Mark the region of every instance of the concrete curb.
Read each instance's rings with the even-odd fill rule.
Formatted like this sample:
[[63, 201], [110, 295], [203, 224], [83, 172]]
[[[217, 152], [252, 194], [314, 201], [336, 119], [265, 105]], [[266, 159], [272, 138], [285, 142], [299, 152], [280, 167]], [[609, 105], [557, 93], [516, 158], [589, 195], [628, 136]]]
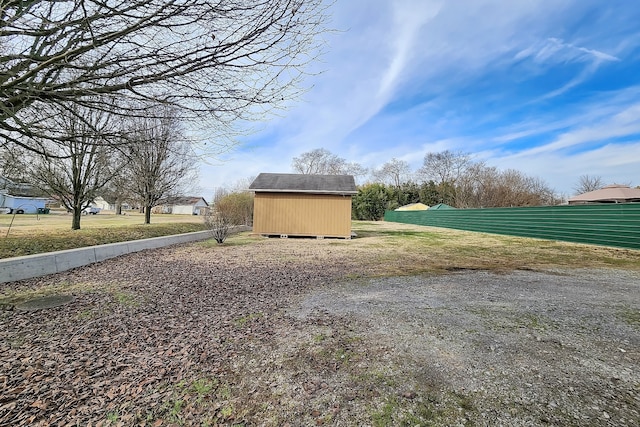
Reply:
[[[122, 255], [149, 249], [154, 249], [171, 245], [211, 239], [211, 233], [207, 231], [196, 232], [116, 243], [38, 254], [17, 257], [0, 260], [0, 283], [22, 280], [56, 273], [102, 261]], [[252, 230], [247, 226], [233, 227], [232, 233]]]

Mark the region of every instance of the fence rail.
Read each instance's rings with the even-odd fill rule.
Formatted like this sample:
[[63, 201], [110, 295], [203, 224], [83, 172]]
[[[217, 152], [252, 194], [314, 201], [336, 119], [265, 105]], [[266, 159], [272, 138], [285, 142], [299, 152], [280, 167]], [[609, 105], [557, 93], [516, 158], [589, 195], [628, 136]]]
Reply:
[[615, 204], [508, 208], [466, 209], [454, 209], [415, 211], [386, 211], [384, 217], [385, 221], [509, 235], [627, 248], [640, 249], [640, 203], [629, 203], [627, 204]]

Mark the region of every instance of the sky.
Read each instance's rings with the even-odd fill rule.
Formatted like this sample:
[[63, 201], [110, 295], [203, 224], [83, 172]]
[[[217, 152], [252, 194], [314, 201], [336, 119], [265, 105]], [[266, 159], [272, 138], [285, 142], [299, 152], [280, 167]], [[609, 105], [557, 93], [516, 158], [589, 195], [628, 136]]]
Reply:
[[293, 173], [292, 158], [319, 147], [348, 160], [375, 169], [394, 158], [408, 162], [414, 171], [421, 167], [426, 153], [448, 150], [469, 153], [473, 159], [502, 170], [515, 169], [544, 181], [560, 195], [571, 196], [581, 175], [600, 176], [604, 183], [640, 185], [640, 8], [635, 0], [438, 0], [336, 0], [330, 9], [331, 27], [337, 30], [325, 35], [325, 54], [309, 71], [323, 71], [307, 78], [304, 84], [310, 88], [302, 99], [266, 122], [256, 124], [256, 132], [238, 139], [235, 149], [202, 165], [200, 172], [200, 192], [209, 201], [218, 187], [229, 188], [262, 172]]

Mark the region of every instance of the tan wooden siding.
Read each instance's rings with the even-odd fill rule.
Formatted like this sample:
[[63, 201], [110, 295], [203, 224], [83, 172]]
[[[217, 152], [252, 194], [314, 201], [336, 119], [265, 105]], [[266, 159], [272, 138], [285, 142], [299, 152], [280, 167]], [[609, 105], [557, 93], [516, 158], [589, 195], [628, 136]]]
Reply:
[[340, 237], [350, 238], [351, 234], [351, 196], [284, 193], [256, 193], [254, 200], [254, 219], [253, 228], [254, 232], [259, 234]]

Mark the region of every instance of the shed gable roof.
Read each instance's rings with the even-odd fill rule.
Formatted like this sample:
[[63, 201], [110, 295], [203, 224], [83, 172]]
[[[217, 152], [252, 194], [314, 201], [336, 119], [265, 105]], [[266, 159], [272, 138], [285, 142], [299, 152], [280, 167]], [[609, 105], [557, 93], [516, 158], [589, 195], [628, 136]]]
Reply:
[[335, 194], [348, 195], [357, 194], [354, 177], [351, 175], [328, 175], [294, 174], [261, 173], [252, 183], [249, 187], [250, 190], [257, 192], [287, 192], [321, 194]]

